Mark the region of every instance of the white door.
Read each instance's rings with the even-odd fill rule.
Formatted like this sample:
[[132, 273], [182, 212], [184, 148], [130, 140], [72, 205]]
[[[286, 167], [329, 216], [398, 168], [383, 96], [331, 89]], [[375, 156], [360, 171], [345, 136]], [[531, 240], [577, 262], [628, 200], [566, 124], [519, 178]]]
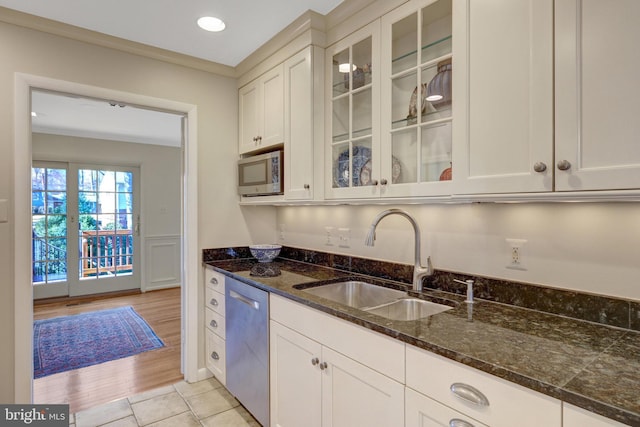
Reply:
[[32, 255], [34, 299], [58, 296], [75, 296], [140, 288], [139, 197], [138, 168], [128, 167], [63, 164], [41, 164], [34, 162], [32, 173]]
[[375, 427], [404, 426], [404, 386], [393, 380], [361, 364], [326, 347], [323, 347], [321, 360], [322, 366], [322, 427]]
[[640, 51], [637, 46], [640, 35], [640, 3], [636, 0], [613, 0], [604, 2], [596, 0], [559, 0], [555, 2], [556, 118], [556, 191], [640, 189], [640, 145], [637, 138], [640, 133], [640, 102], [640, 86], [637, 82], [640, 65]]
[[321, 427], [321, 382], [320, 369], [321, 345], [314, 341], [272, 320], [270, 326], [270, 393], [271, 427], [295, 427], [299, 426], [314, 427]]

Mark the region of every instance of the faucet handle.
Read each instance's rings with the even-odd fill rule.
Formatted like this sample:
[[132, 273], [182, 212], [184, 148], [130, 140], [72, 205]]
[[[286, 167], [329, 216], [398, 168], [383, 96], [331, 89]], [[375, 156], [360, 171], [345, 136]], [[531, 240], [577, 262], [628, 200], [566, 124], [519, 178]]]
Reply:
[[474, 303], [473, 298], [473, 288], [474, 280], [470, 279], [468, 279], [464, 281], [456, 279], [453, 279], [453, 281], [461, 284], [465, 284], [467, 286], [466, 293], [466, 298], [465, 303], [473, 304]]

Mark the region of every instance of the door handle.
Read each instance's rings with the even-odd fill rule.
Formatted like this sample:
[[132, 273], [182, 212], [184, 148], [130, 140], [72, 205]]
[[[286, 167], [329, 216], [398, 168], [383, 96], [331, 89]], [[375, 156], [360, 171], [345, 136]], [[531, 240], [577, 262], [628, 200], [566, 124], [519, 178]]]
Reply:
[[240, 294], [232, 290], [230, 290], [230, 296], [235, 299], [251, 307], [256, 310], [259, 310], [259, 302], [247, 297]]

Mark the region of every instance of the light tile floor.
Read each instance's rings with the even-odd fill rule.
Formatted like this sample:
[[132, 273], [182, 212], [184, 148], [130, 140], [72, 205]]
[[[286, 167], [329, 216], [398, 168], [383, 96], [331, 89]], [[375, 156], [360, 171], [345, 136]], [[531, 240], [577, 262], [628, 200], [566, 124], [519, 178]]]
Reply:
[[76, 427], [96, 427], [100, 426], [117, 427], [135, 427], [142, 426], [165, 427], [242, 427], [246, 426], [259, 427], [260, 425], [218, 381], [213, 378], [190, 384], [183, 381], [174, 385], [164, 387], [112, 402], [76, 413], [71, 416], [70, 425]]

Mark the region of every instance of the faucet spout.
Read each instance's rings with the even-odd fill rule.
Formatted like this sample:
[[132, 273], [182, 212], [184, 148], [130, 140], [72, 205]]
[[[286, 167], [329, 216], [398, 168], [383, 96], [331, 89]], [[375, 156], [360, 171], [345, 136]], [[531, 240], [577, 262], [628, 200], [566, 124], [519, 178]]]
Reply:
[[430, 257], [427, 257], [427, 266], [422, 266], [421, 258], [420, 230], [417, 222], [410, 214], [403, 210], [399, 209], [389, 209], [379, 213], [374, 219], [365, 240], [365, 245], [370, 246], [374, 246], [375, 240], [375, 231], [378, 224], [384, 217], [394, 214], [402, 216], [409, 220], [414, 229], [414, 244], [415, 242], [414, 253], [413, 290], [418, 291], [422, 291], [422, 278], [428, 276], [432, 275], [432, 267]]

